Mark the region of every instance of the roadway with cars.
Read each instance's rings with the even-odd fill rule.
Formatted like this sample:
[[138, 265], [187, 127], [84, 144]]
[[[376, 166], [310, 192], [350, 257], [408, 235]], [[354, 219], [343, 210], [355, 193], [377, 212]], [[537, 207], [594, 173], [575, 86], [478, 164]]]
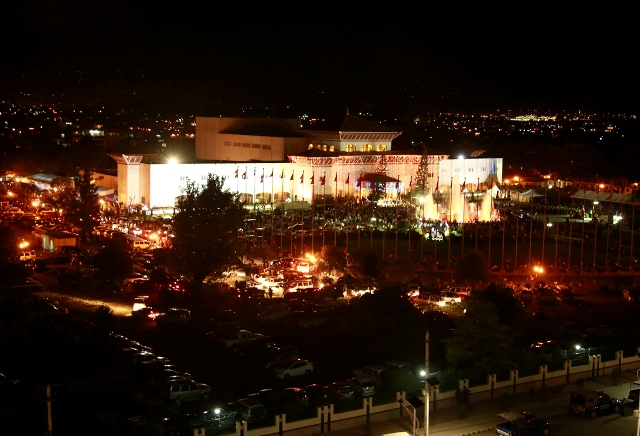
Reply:
[[[509, 396], [508, 403], [499, 398], [470, 404], [462, 409], [455, 407], [431, 411], [430, 418], [429, 434], [437, 436], [484, 435], [495, 435], [495, 426], [502, 421], [497, 415], [508, 411], [527, 412], [550, 422], [550, 435], [567, 436], [585, 435], [590, 436], [632, 436], [636, 434], [637, 419], [633, 415], [633, 410], [639, 405], [626, 402], [625, 417], [614, 413], [591, 418], [574, 414], [569, 409], [571, 391], [578, 389], [575, 384], [548, 388], [543, 392], [539, 390], [532, 395], [528, 393]], [[404, 432], [412, 434], [411, 420], [405, 413], [405, 417], [384, 421], [376, 421], [374, 417], [368, 426], [362, 426], [329, 432], [334, 436], [348, 436], [359, 435], [380, 436]], [[636, 371], [621, 372], [617, 385], [612, 385], [611, 374], [584, 381], [583, 390], [601, 390], [615, 398], [626, 398], [629, 393], [629, 383], [636, 380]], [[423, 418], [423, 409], [418, 409], [419, 418]], [[425, 430], [421, 427], [417, 433], [422, 436]]]

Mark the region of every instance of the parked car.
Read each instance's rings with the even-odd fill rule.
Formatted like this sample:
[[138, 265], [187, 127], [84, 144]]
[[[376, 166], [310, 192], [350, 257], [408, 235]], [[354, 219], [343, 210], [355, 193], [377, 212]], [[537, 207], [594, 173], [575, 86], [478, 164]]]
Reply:
[[170, 400], [178, 402], [205, 399], [209, 399], [211, 390], [208, 385], [192, 381], [180, 380], [176, 380], [168, 384], [169, 396]]
[[305, 328], [312, 328], [317, 327], [329, 320], [330, 311], [326, 309], [323, 310], [316, 310], [308, 314], [302, 319], [298, 321], [298, 326]]
[[374, 381], [365, 377], [361, 378], [353, 378], [347, 382], [352, 385], [354, 392], [357, 396], [364, 397], [375, 396], [375, 387], [376, 385]]
[[461, 298], [458, 294], [451, 292], [445, 291], [441, 293], [441, 296], [440, 301], [444, 302], [446, 304], [450, 304], [459, 303], [463, 300]]
[[35, 261], [37, 257], [36, 253], [33, 249], [29, 251], [25, 251], [20, 253], [19, 256], [19, 260], [22, 261]]
[[544, 342], [538, 342], [531, 345], [531, 350], [541, 355], [548, 360], [556, 359], [575, 360], [583, 359], [588, 357], [588, 351], [579, 344], [576, 344], [568, 342], [551, 340]]
[[227, 347], [232, 347], [240, 343], [252, 341], [258, 339], [264, 338], [266, 336], [261, 334], [251, 332], [247, 330], [240, 330], [230, 333], [219, 339], [222, 344]]
[[246, 422], [250, 425], [263, 424], [267, 419], [267, 412], [262, 402], [256, 398], [244, 398], [228, 405], [229, 411], [235, 415], [236, 421], [241, 421]]
[[264, 357], [268, 355], [273, 351], [277, 349], [272, 339], [268, 337], [264, 337], [252, 341], [240, 343], [234, 348], [234, 352], [238, 355], [245, 358], [259, 358]]
[[370, 365], [354, 371], [353, 376], [355, 378], [367, 377], [368, 378], [376, 383], [376, 385], [381, 385], [385, 372], [390, 370], [384, 365]]
[[298, 360], [290, 362], [284, 362], [282, 366], [278, 366], [273, 369], [274, 375], [279, 378], [288, 378], [294, 376], [309, 375], [313, 370], [313, 364], [307, 360], [298, 359]]
[[155, 320], [158, 324], [163, 325], [167, 325], [171, 324], [176, 325], [181, 324], [181, 325], [189, 323], [191, 320], [191, 315], [189, 309], [179, 308], [170, 308], [167, 312], [156, 314]]
[[349, 382], [335, 382], [325, 387], [325, 396], [328, 403], [332, 403], [338, 401], [350, 401], [355, 399], [355, 394], [354, 385]]
[[288, 305], [283, 303], [279, 303], [272, 306], [268, 307], [257, 315], [257, 320], [264, 322], [272, 321], [276, 321], [280, 319], [290, 313], [290, 309]]
[[262, 359], [262, 367], [265, 369], [270, 370], [277, 366], [283, 365], [284, 362], [292, 362], [298, 360], [298, 354], [296, 348], [292, 346], [284, 346], [286, 347], [275, 348], [270, 351], [269, 354]]
[[506, 412], [498, 415], [499, 418], [504, 421], [496, 426], [495, 431], [497, 435], [506, 436], [531, 436], [548, 435], [550, 432], [550, 426], [548, 422], [526, 412], [519, 413], [515, 412]]
[[618, 413], [622, 404], [621, 400], [617, 399], [605, 394], [601, 391], [572, 391], [570, 395], [570, 410], [575, 413], [580, 414], [584, 414], [594, 419], [598, 414]]

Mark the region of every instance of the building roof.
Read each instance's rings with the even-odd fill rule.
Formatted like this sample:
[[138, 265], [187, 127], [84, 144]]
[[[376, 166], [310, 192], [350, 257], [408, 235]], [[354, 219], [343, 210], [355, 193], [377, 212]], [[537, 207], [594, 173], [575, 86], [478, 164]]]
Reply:
[[373, 122], [351, 115], [347, 113], [343, 118], [328, 119], [322, 122], [301, 129], [302, 132], [316, 131], [323, 132], [359, 133], [400, 133], [394, 130]]
[[233, 124], [219, 132], [222, 134], [229, 134], [253, 136], [280, 137], [299, 137], [302, 136], [296, 132], [300, 124], [299, 120], [276, 119], [238, 118]]
[[[367, 152], [356, 152], [336, 151], [332, 152], [320, 150], [313, 148], [314, 149], [309, 149], [299, 153], [292, 154], [289, 156], [312, 157], [327, 157], [350, 156], [378, 156], [382, 155], [389, 156], [399, 156], [422, 155], [424, 154], [424, 150], [417, 151], [409, 150], [395, 150], [380, 152], [373, 151]], [[446, 156], [446, 154], [432, 149], [427, 149], [427, 155]]]
[[53, 174], [38, 173], [27, 177], [29, 179], [38, 182], [44, 183], [48, 183], [50, 184], [54, 179], [59, 178], [67, 178]]

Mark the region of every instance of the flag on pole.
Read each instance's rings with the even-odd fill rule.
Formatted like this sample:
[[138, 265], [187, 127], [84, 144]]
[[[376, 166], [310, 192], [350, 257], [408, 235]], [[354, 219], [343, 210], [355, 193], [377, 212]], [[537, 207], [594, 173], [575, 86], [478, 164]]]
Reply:
[[272, 167], [272, 171], [269, 177], [272, 178], [274, 175], [274, 171]]
[[314, 185], [315, 175], [316, 174], [312, 173], [312, 176], [310, 180], [310, 184], [313, 185]]
[[351, 175], [348, 175], [346, 180], [345, 183], [345, 184], [349, 184], [350, 176]]
[[292, 174], [290, 178], [290, 181], [293, 181], [294, 177], [294, 173], [292, 171]]
[[261, 175], [260, 183], [264, 183], [264, 174]]
[[463, 182], [463, 183], [460, 188], [461, 192], [465, 192], [464, 191], [466, 188], [466, 177]]
[[281, 173], [281, 174], [280, 178], [283, 179], [284, 177], [284, 168]]
[[412, 177], [411, 175], [410, 180], [409, 187], [412, 187]]
[[324, 186], [326, 181], [326, 176], [322, 176], [320, 180], [321, 184], [321, 186]]
[[300, 177], [300, 184], [303, 184], [304, 182], [304, 170], [302, 174]]
[[337, 172], [334, 179], [334, 182], [337, 183]]
[[436, 191], [440, 190], [439, 189], [439, 176], [438, 176], [436, 185], [435, 190]]
[[254, 177], [256, 174], [256, 169], [254, 166]]
[[238, 178], [239, 172], [239, 171], [237, 168], [235, 171], [235, 178]]
[[357, 181], [356, 187], [359, 188], [361, 187], [361, 181], [360, 177]]
[[242, 176], [242, 178], [243, 180], [247, 178], [247, 174], [246, 169]]
[[479, 177], [477, 181], [476, 191], [479, 191], [480, 190], [479, 181]]

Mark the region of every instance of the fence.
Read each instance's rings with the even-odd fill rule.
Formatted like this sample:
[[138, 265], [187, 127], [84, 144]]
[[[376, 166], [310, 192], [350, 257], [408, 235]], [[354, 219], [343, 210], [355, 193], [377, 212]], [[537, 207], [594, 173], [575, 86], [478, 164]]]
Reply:
[[[457, 389], [441, 391], [439, 386], [429, 386], [431, 410], [456, 406], [461, 397], [456, 391], [466, 392], [465, 396], [471, 402], [497, 398], [504, 394], [515, 394], [529, 392], [533, 389], [539, 389], [543, 386], [556, 386], [575, 382], [581, 379], [591, 378], [611, 374], [614, 378], [617, 372], [636, 369], [640, 366], [640, 357], [636, 354], [626, 357], [623, 350], [615, 352], [612, 360], [603, 360], [601, 355], [590, 355], [587, 364], [574, 366], [570, 360], [564, 361], [560, 368], [551, 368], [547, 365], [539, 366], [537, 373], [520, 376], [518, 370], [513, 370], [508, 374], [487, 374], [485, 384], [470, 386], [470, 379], [459, 380]], [[367, 424], [373, 421], [382, 421], [403, 416], [403, 410], [398, 400], [406, 400], [405, 392], [398, 392], [394, 401], [388, 403], [375, 405], [372, 397], [362, 399], [362, 407], [338, 413], [333, 405], [318, 407], [316, 416], [309, 419], [288, 422], [285, 414], [275, 417], [275, 426], [249, 430], [246, 423], [238, 423], [235, 431], [229, 434], [240, 436], [268, 436], [272, 435], [301, 436], [317, 435]], [[640, 348], [635, 348], [636, 353], [640, 353]]]

